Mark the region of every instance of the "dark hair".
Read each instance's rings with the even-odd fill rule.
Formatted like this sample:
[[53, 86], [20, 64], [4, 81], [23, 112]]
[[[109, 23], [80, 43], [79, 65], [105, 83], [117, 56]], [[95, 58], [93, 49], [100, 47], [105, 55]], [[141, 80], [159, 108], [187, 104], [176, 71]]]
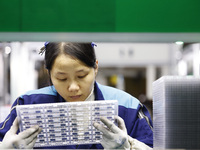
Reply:
[[50, 71], [55, 60], [59, 54], [66, 54], [71, 56], [72, 57], [81, 61], [89, 67], [97, 68], [96, 67], [96, 57], [95, 53], [94, 48], [91, 44], [92, 43], [79, 43], [61, 42], [49, 42], [49, 43], [45, 45], [45, 62], [46, 68]]

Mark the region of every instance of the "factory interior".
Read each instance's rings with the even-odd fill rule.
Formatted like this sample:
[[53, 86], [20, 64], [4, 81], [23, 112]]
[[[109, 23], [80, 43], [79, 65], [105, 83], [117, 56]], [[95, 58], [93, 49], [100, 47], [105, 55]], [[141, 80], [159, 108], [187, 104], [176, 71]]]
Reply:
[[[143, 116], [146, 120], [145, 124], [149, 124], [150, 142], [145, 142], [155, 150], [173, 150], [200, 149], [200, 119], [199, 102], [200, 96], [199, 92], [200, 86], [200, 8], [200, 0], [194, 0], [191, 1], [185, 0], [180, 1], [176, 0], [162, 1], [158, 0], [152, 1], [139, 1], [129, 0], [125, 1], [115, 0], [103, 0], [99, 1], [85, 0], [60, 0], [56, 1], [52, 0], [45, 1], [37, 0], [16, 0], [12, 1], [8, 0], [0, 1], [0, 109], [0, 142], [3, 137], [3, 129], [9, 125], [9, 119], [13, 117], [12, 115], [8, 116], [16, 108], [12, 106], [16, 99], [27, 92], [45, 87], [51, 85], [48, 72], [45, 66], [44, 59], [44, 55], [39, 54], [39, 52], [46, 42], [68, 42], [95, 43], [94, 48], [98, 62], [98, 72], [95, 79], [98, 83], [119, 89], [126, 92], [136, 99], [138, 103], [136, 109], [134, 104], [130, 104], [131, 110], [138, 111], [137, 119], [142, 120], [139, 108], [147, 110], [147, 116]], [[139, 127], [134, 121], [129, 119], [132, 114], [124, 115], [125, 120], [134, 124], [129, 131], [131, 137], [136, 133], [131, 130]], [[118, 106], [129, 109], [128, 103], [123, 102]], [[138, 131], [139, 135], [143, 133], [143, 130]], [[148, 139], [145, 134], [142, 140]], [[122, 115], [121, 109], [118, 115]], [[130, 124], [126, 122], [126, 127]]]

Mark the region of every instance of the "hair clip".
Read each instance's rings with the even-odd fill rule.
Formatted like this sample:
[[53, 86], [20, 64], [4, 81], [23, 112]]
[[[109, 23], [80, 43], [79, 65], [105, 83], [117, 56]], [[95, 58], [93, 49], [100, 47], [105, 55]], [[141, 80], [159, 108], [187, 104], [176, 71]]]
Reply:
[[92, 47], [96, 46], [97, 48], [97, 46], [93, 41], [91, 44]]
[[46, 49], [46, 46], [50, 43], [46, 41], [44, 44], [44, 45]]
[[43, 54], [46, 50], [46, 46], [50, 43], [46, 41], [44, 44], [44, 45], [40, 50], [39, 54], [43, 55]]

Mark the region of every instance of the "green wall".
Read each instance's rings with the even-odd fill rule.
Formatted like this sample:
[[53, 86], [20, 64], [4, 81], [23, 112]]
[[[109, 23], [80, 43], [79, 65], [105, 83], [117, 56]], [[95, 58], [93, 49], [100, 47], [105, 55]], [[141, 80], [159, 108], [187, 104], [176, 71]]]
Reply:
[[200, 0], [0, 0], [0, 32], [200, 32]]

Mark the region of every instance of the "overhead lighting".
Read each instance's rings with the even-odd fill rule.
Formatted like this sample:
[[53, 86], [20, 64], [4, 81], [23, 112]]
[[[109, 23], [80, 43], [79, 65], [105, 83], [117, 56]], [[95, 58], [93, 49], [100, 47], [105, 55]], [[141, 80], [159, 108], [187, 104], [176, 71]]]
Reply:
[[182, 41], [176, 41], [175, 43], [178, 45], [183, 45], [185, 43]]

